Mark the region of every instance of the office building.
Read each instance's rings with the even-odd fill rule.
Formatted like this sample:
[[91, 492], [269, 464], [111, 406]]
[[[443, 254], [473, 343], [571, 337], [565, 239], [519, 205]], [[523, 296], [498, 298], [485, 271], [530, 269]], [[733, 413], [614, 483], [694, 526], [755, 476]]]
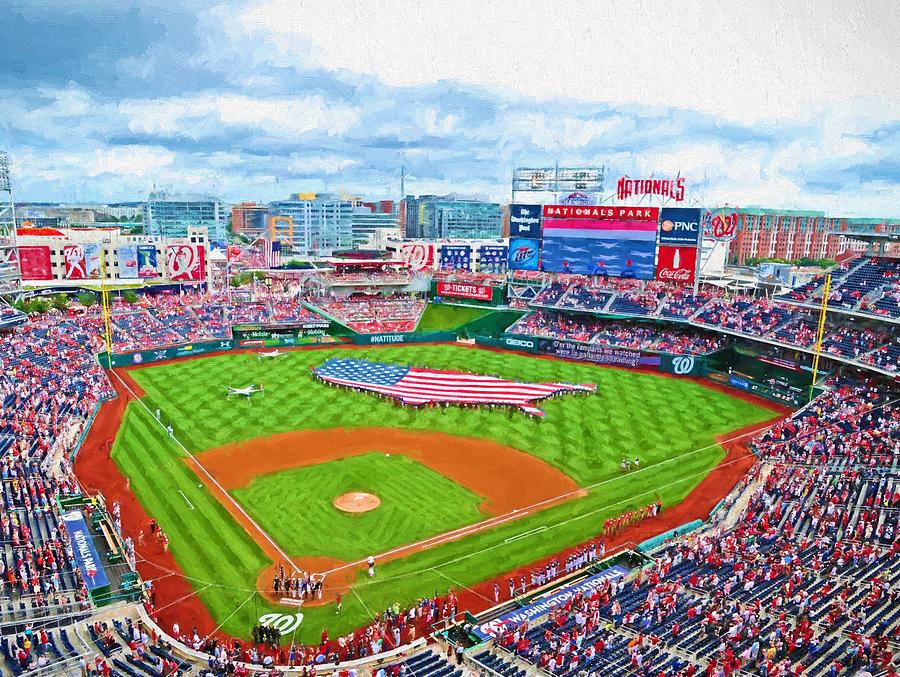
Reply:
[[730, 243], [729, 260], [740, 265], [749, 259], [774, 258], [792, 261], [804, 258], [819, 259], [835, 259], [849, 251], [865, 251], [867, 247], [865, 242], [847, 237], [842, 234], [891, 233], [900, 235], [900, 222], [882, 219], [831, 217], [822, 212], [751, 208], [732, 209], [738, 216], [735, 239]]
[[330, 194], [322, 193], [296, 193], [287, 200], [268, 203], [268, 218], [277, 217], [289, 217], [291, 221], [289, 239], [295, 255], [308, 256], [330, 256], [336, 250], [353, 248], [352, 225], [353, 201]]
[[189, 227], [201, 227], [206, 228], [211, 241], [224, 241], [226, 236], [226, 219], [224, 207], [217, 198], [197, 195], [170, 195], [159, 191], [159, 193], [151, 193], [145, 207], [144, 221], [146, 234], [168, 237], [185, 237]]
[[353, 208], [351, 216], [351, 227], [353, 247], [360, 247], [371, 241], [376, 231], [387, 229], [396, 229], [398, 225], [398, 215], [395, 201], [386, 200], [375, 202], [363, 202]]
[[501, 237], [503, 228], [501, 206], [497, 203], [484, 202], [480, 200], [460, 198], [456, 196], [429, 196], [405, 197], [400, 211], [401, 223], [406, 238], [445, 239], [495, 239]]
[[247, 236], [253, 238], [263, 236], [267, 228], [268, 206], [245, 202], [238, 205], [233, 206], [231, 211], [232, 219], [232, 229], [233, 233]]

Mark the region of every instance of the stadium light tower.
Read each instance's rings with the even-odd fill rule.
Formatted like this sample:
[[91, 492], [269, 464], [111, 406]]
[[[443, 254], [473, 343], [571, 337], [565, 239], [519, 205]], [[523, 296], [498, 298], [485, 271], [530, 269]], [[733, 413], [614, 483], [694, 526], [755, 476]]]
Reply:
[[0, 294], [8, 294], [18, 291], [21, 286], [21, 277], [16, 237], [16, 222], [9, 167], [9, 155], [4, 151], [0, 149]]

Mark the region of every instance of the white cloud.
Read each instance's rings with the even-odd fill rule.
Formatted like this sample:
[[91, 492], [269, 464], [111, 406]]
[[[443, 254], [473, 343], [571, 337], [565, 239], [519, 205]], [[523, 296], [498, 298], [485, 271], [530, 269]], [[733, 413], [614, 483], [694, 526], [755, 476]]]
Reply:
[[373, 75], [394, 86], [422, 85], [445, 79], [490, 87], [544, 99], [565, 96], [580, 100], [673, 106], [709, 111], [734, 120], [779, 120], [808, 116], [824, 104], [849, 100], [859, 96], [882, 97], [896, 112], [900, 97], [895, 81], [900, 64], [900, 15], [893, 0], [855, 0], [801, 5], [774, 0], [757, 0], [751, 3], [723, 3], [713, 0], [673, 5], [663, 0], [548, 0], [442, 1], [438, 0], [305, 0], [266, 0], [235, 15], [247, 35], [261, 37], [280, 50], [286, 60]]
[[345, 133], [356, 124], [360, 116], [359, 111], [347, 105], [328, 102], [320, 95], [278, 98], [259, 98], [248, 95], [230, 94], [205, 94], [196, 97], [147, 100], [130, 99], [122, 102], [118, 109], [130, 118], [129, 127], [134, 132], [157, 134], [183, 134], [193, 139], [216, 133], [224, 126], [256, 128], [274, 136], [299, 135], [314, 131], [321, 131], [333, 135]]
[[95, 150], [93, 160], [85, 165], [85, 171], [88, 176], [93, 177], [103, 174], [130, 175], [141, 177], [146, 176], [153, 171], [171, 165], [176, 158], [175, 154], [161, 147], [139, 146], [122, 146]]
[[351, 167], [358, 165], [360, 161], [333, 155], [306, 155], [292, 154], [289, 160], [285, 163], [285, 167], [288, 171], [302, 173], [307, 173], [336, 174]]

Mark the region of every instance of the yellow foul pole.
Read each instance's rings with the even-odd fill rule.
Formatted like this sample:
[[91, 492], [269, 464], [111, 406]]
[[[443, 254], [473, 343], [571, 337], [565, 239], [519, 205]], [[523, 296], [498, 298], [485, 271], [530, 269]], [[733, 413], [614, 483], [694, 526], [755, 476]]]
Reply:
[[812, 381], [810, 389], [810, 400], [812, 399], [815, 386], [817, 382], [818, 374], [818, 368], [824, 334], [828, 301], [830, 291], [831, 275], [827, 273], [823, 290], [817, 332], [813, 364], [813, 368]]
[[106, 367], [111, 369], [111, 325], [109, 295], [105, 280], [106, 280], [106, 268], [103, 245], [101, 244], [99, 248], [100, 252], [100, 279], [101, 303], [104, 326], [104, 333], [105, 337], [107, 362]]

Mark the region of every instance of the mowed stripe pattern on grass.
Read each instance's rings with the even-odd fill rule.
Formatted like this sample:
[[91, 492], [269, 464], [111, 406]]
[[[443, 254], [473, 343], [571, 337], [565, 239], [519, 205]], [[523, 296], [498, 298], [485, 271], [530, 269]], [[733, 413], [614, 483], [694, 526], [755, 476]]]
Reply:
[[[452, 585], [440, 572], [468, 586], [596, 535], [605, 518], [659, 496], [667, 506], [680, 500], [723, 455], [718, 446], [623, 478], [617, 468], [622, 457], [638, 455], [647, 466], [715, 442], [715, 435], [773, 417], [773, 412], [686, 381], [624, 371], [451, 346], [419, 346], [352, 351], [330, 350], [297, 351], [262, 366], [254, 356], [238, 354], [161, 365], [132, 372], [148, 395], [148, 406], [162, 408], [164, 423], [172, 422], [181, 441], [194, 451], [290, 429], [372, 425], [435, 430], [490, 439], [527, 451], [557, 466], [584, 486], [604, 481], [586, 497], [452, 543], [385, 564], [374, 581], [360, 577], [356, 590], [372, 610], [397, 602], [406, 603]], [[130, 476], [139, 499], [171, 535], [175, 557], [188, 575], [223, 586], [200, 595], [227, 632], [245, 637], [260, 613], [272, 608], [256, 599], [229, 618], [266, 564], [261, 552], [205, 490], [197, 490], [197, 481], [156, 423], [137, 430], [145, 415], [128, 416], [116, 442], [115, 459]], [[541, 423], [512, 412], [458, 409], [417, 411], [314, 383], [307, 374], [310, 366], [339, 355], [490, 373], [526, 380], [597, 382], [601, 393], [593, 397], [547, 401], [548, 418]], [[349, 594], [339, 619], [329, 607], [309, 608], [296, 640], [314, 642], [325, 625], [333, 637], [367, 621], [369, 613]], [[266, 396], [249, 402], [225, 401], [225, 386], [250, 379], [265, 384]], [[193, 520], [176, 489], [182, 489], [205, 519]], [[505, 542], [514, 535], [543, 527], [539, 536]], [[143, 455], [146, 462], [133, 462], [132, 455]]]
[[[491, 439], [543, 458], [584, 486], [617, 472], [622, 458], [639, 455], [643, 463], [654, 463], [682, 450], [703, 447], [717, 435], [768, 417], [769, 411], [689, 381], [588, 365], [491, 352], [456, 346], [413, 346], [356, 350], [327, 349], [293, 351], [274, 361], [261, 362], [249, 354], [231, 354], [191, 361], [170, 363], [132, 371], [132, 376], [166, 414], [180, 440], [194, 452], [249, 438], [295, 429], [381, 426], [431, 430]], [[333, 357], [346, 357], [497, 375], [515, 380], [598, 384], [598, 394], [586, 397], [544, 400], [545, 420], [537, 421], [512, 411], [447, 408], [419, 410], [397, 406], [394, 402], [373, 399], [370, 395], [334, 389], [313, 380], [308, 370]], [[266, 396], [244, 401], [226, 400], [224, 393], [229, 385], [250, 382], [264, 384]]]
[[[121, 427], [125, 434], [118, 435], [112, 450], [112, 458], [124, 474], [131, 478], [131, 489], [150, 515], [155, 517], [170, 539], [170, 550], [186, 575], [195, 579], [193, 585], [209, 609], [225, 610], [235, 608], [248, 597], [259, 572], [268, 562], [262, 551], [203, 486], [198, 486], [200, 479], [179, 459], [183, 454], [163, 431], [158, 422], [139, 403], [130, 403]], [[146, 529], [147, 546], [139, 546], [135, 535], [136, 550], [139, 558], [143, 548], [157, 548]], [[152, 577], [165, 576], [165, 571], [152, 572]]]
[[[292, 556], [326, 556], [348, 561], [359, 559], [479, 521], [485, 516], [478, 508], [482, 498], [406, 456], [386, 456], [382, 454], [366, 454], [257, 477], [248, 486], [230, 491], [263, 528]], [[332, 503], [335, 497], [351, 491], [371, 492], [381, 499], [381, 505], [371, 512], [356, 514], [341, 513]]]

